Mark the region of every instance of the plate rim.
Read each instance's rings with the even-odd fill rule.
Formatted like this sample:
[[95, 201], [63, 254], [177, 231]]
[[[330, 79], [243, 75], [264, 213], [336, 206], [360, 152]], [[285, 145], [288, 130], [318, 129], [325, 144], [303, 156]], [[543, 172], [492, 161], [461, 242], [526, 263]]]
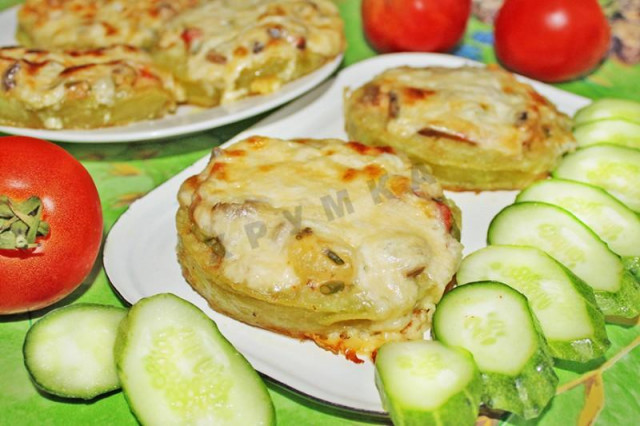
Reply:
[[[355, 73], [362, 67], [379, 66], [392, 67], [408, 61], [410, 66], [420, 62], [429, 62], [433, 60], [447, 62], [451, 61], [455, 64], [445, 66], [455, 67], [464, 64], [484, 66], [487, 65], [467, 58], [447, 54], [429, 53], [395, 53], [380, 55], [363, 60], [344, 68], [338, 72], [337, 76], [319, 85], [307, 93], [297, 101], [290, 104], [261, 120], [218, 146], [224, 149], [253, 133], [262, 131], [278, 124], [288, 117], [287, 110], [302, 111], [308, 106], [312, 105], [322, 99], [325, 93], [330, 91], [334, 86], [340, 84], [342, 74]], [[256, 368], [260, 375], [266, 378], [275, 385], [281, 387], [315, 403], [336, 409], [341, 412], [354, 414], [375, 420], [388, 420], [389, 416], [388, 412], [372, 410], [349, 406], [326, 400], [294, 387]], [[118, 225], [137, 204], [149, 200], [148, 196], [158, 191], [164, 186], [174, 184], [195, 172], [200, 171], [210, 158], [210, 153], [198, 159], [139, 199], [135, 200], [124, 213], [119, 216], [114, 223], [111, 230], [117, 227]], [[588, 99], [576, 94], [562, 90], [547, 84], [514, 74], [518, 78], [526, 82], [531, 82], [537, 90], [541, 87], [552, 93], [567, 96], [575, 102], [588, 103]], [[112, 287], [122, 299], [131, 303], [116, 286], [109, 273], [109, 259], [110, 232], [105, 239], [103, 257], [105, 273]], [[296, 106], [296, 102], [317, 95], [311, 102], [298, 110], [290, 107]], [[232, 320], [249, 327], [255, 327], [231, 318]], [[250, 361], [253, 356], [242, 353]], [[325, 350], [318, 347], [319, 352]]]

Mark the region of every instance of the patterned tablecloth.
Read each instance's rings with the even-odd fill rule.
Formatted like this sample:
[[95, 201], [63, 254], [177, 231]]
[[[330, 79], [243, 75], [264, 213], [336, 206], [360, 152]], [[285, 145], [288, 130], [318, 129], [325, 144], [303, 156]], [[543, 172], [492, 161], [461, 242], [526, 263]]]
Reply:
[[[212, 147], [222, 143], [260, 119], [263, 115], [234, 124], [196, 134], [159, 142], [112, 144], [60, 144], [85, 164], [96, 183], [101, 197], [105, 220], [105, 234], [131, 203], [198, 159], [208, 154]], [[597, 425], [623, 425], [640, 424], [640, 328], [637, 319], [626, 324], [610, 324], [606, 327], [613, 345], [604, 358], [585, 365], [558, 364], [558, 373], [561, 380], [557, 395], [548, 411], [534, 424], [590, 424], [593, 419]], [[28, 315], [0, 317], [0, 425], [137, 425], [120, 391], [87, 403], [64, 401], [44, 396], [34, 388], [24, 367], [21, 349], [27, 328], [44, 312]], [[630, 66], [613, 53], [596, 72], [581, 80], [556, 85], [561, 88], [594, 99], [606, 96], [632, 98], [640, 101], [640, 64]], [[278, 425], [350, 425], [369, 424], [367, 419], [336, 412], [270, 385], [270, 389], [277, 411]], [[336, 0], [345, 21], [349, 46], [344, 59], [343, 67], [374, 55], [362, 35], [359, 0]], [[463, 42], [454, 54], [488, 63], [496, 62], [492, 46], [492, 26], [473, 17], [470, 22]], [[119, 305], [123, 304], [110, 285], [99, 262], [90, 277], [65, 303], [86, 302]], [[616, 1], [640, 8], [639, 2], [634, 0], [601, 0], [610, 13], [615, 16]], [[14, 0], [0, 0], [0, 9], [19, 3]], [[478, 423], [500, 423], [482, 417]], [[522, 420], [510, 419], [509, 424], [520, 424]]]

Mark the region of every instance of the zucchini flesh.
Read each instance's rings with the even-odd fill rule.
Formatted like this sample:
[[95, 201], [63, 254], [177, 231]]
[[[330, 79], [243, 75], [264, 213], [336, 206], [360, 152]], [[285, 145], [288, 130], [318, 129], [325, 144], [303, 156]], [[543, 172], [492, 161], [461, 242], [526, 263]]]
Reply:
[[575, 275], [541, 250], [532, 247], [520, 246], [503, 246], [495, 245], [480, 249], [464, 258], [456, 275], [456, 280], [459, 285], [477, 281], [498, 281], [508, 285], [527, 297], [529, 305], [539, 322], [542, 331], [547, 341], [551, 355], [556, 358], [574, 361], [583, 362], [602, 356], [610, 344], [606, 333], [604, 316], [597, 306], [592, 289]]
[[640, 257], [640, 217], [618, 200], [600, 188], [584, 183], [559, 179], [546, 179], [538, 182], [521, 191], [516, 198], [516, 202], [529, 201], [536, 201], [545, 202], [559, 206], [573, 214], [592, 230], [618, 255], [626, 257]]
[[608, 120], [604, 121], [596, 121], [582, 125], [574, 129], [573, 133], [579, 147], [589, 146], [601, 143], [607, 143], [634, 148], [640, 148], [640, 124], [633, 123], [622, 120]]
[[554, 396], [558, 379], [553, 369], [553, 363], [544, 338], [524, 296], [508, 286], [499, 282], [483, 281], [459, 286], [444, 295], [434, 313], [432, 329], [436, 339], [449, 346], [462, 347], [472, 354], [480, 371], [483, 384], [482, 400], [489, 408], [509, 411], [528, 419], [538, 416]]
[[545, 252], [561, 263], [588, 284], [594, 291], [598, 306], [605, 315], [617, 315], [630, 318], [638, 315], [640, 307], [640, 285], [631, 273], [627, 271], [621, 259], [589, 228], [573, 215], [564, 209], [547, 203], [537, 202], [520, 202], [506, 207], [494, 217], [489, 226], [487, 242], [492, 245], [516, 245], [537, 247]]
[[458, 348], [449, 348], [438, 341], [419, 341], [391, 342], [382, 346], [377, 352], [375, 368], [375, 380], [384, 406], [396, 426], [420, 425], [475, 425], [480, 404], [481, 384], [479, 372], [471, 356], [468, 352]]
[[118, 374], [126, 398], [132, 411], [143, 425], [188, 424], [245, 425], [270, 425], [275, 423], [274, 408], [265, 385], [257, 373], [240, 353], [224, 338], [213, 321], [194, 305], [171, 294], [159, 294], [142, 300], [133, 305], [120, 326], [114, 349]]
[[640, 149], [636, 149], [609, 144], [599, 144], [582, 148], [564, 157], [558, 166], [552, 173], [553, 177], [568, 179], [588, 183], [602, 188], [621, 201], [635, 212], [640, 212], [640, 167]]
[[630, 100], [620, 99], [603, 98], [593, 102], [577, 111], [574, 117], [574, 125], [577, 126], [596, 121], [616, 119], [624, 120], [640, 124], [640, 102]]
[[113, 349], [119, 324], [126, 314], [126, 309], [112, 306], [89, 304], [73, 304], [51, 311], [35, 323], [27, 333], [23, 348], [25, 365], [37, 386], [51, 394], [68, 398], [91, 399], [101, 394], [121, 388], [117, 373], [113, 353]]
[[563, 208], [573, 214], [591, 229], [608, 245], [611, 250], [620, 256], [626, 269], [634, 275], [636, 279], [640, 281], [640, 216], [601, 188], [589, 184], [561, 179], [546, 179], [538, 182], [521, 191], [516, 198], [516, 202], [527, 201], [541, 201], [556, 205]]

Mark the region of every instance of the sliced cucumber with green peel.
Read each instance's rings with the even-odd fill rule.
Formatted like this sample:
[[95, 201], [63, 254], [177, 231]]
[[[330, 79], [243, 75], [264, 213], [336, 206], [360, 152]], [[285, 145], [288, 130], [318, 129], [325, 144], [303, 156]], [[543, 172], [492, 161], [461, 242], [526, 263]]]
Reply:
[[579, 126], [587, 123], [604, 120], [619, 119], [640, 124], [640, 102], [622, 99], [603, 98], [593, 102], [577, 111], [574, 117], [574, 125]]
[[613, 251], [620, 256], [630, 272], [640, 279], [640, 269], [638, 265], [640, 261], [640, 216], [631, 210], [621, 202], [602, 189], [585, 183], [560, 179], [548, 179], [537, 182], [520, 192], [516, 198], [516, 202], [529, 201], [541, 201], [556, 205], [565, 209], [573, 214], [596, 233], [609, 247]]
[[456, 281], [460, 285], [478, 281], [497, 281], [508, 285], [526, 296], [532, 310], [539, 322], [543, 333], [547, 341], [551, 355], [556, 358], [574, 361], [583, 362], [602, 356], [610, 344], [606, 333], [604, 316], [598, 307], [592, 289], [569, 270], [544, 252], [534, 247], [493, 245], [477, 250], [464, 258], [456, 275]]
[[275, 425], [275, 411], [264, 382], [244, 357], [224, 338], [213, 321], [194, 305], [171, 294], [159, 294], [139, 301], [133, 305], [121, 324], [115, 346], [115, 357], [122, 388], [132, 411], [143, 425], [192, 424], [211, 425]]
[[553, 368], [553, 362], [543, 335], [526, 299], [521, 293], [502, 283], [490, 281], [482, 281], [459, 286], [444, 295], [434, 313], [432, 330], [436, 339], [449, 346], [462, 347], [471, 353], [480, 371], [483, 384], [482, 400], [489, 408], [509, 411], [525, 418], [535, 418], [541, 413], [555, 394], [558, 379]]
[[557, 167], [552, 173], [553, 177], [568, 179], [588, 183], [602, 188], [621, 201], [635, 212], [640, 212], [640, 159], [640, 149], [637, 149], [609, 144], [599, 144], [581, 148], [574, 152], [565, 156]]
[[424, 426], [435, 425], [442, 426], [449, 425], [454, 426], [475, 425], [480, 404], [481, 384], [479, 372], [472, 357], [467, 351], [457, 348], [450, 348], [439, 342], [433, 341], [406, 341], [385, 343], [377, 352], [375, 380], [385, 409], [389, 412], [394, 426]]
[[68, 398], [91, 399], [101, 394], [121, 388], [116, 369], [113, 350], [119, 324], [127, 313], [126, 309], [112, 306], [89, 304], [73, 304], [49, 312], [39, 320], [28, 330], [23, 347], [24, 359], [26, 367], [38, 387], [51, 394]]
[[583, 147], [602, 143], [606, 143], [634, 148], [640, 148], [640, 124], [630, 122], [616, 119], [611, 120], [597, 121], [584, 124], [575, 128], [573, 133], [579, 147]]
[[561, 263], [588, 284], [594, 291], [597, 303], [605, 315], [617, 315], [630, 318], [638, 315], [640, 308], [640, 284], [630, 272], [626, 270], [620, 257], [611, 251], [607, 245], [589, 228], [576, 217], [564, 209], [548, 203], [527, 201], [510, 205], [498, 213], [490, 223], [487, 240], [489, 244], [532, 246], [541, 249]]

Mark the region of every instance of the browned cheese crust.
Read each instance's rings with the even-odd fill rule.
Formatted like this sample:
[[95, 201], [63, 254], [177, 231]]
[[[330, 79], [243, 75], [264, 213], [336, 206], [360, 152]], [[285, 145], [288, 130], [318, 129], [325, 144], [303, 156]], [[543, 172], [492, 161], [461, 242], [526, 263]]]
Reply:
[[211, 106], [227, 103], [248, 96], [275, 92], [284, 84], [317, 69], [343, 52], [345, 45], [343, 26], [337, 7], [330, 0], [211, 0], [178, 16], [162, 32], [152, 51], [157, 62], [174, 73], [186, 89], [189, 102], [205, 106]]
[[183, 11], [200, 4], [201, 0], [26, 0], [18, 14], [18, 29], [17, 38], [24, 46], [44, 48], [89, 48], [102, 47], [114, 44], [126, 44], [147, 48], [154, 43], [160, 30], [166, 25], [168, 21]]
[[322, 347], [357, 361], [359, 356], [371, 356], [385, 341], [423, 338], [434, 309], [459, 264], [462, 249], [455, 236], [457, 232], [455, 208], [444, 198], [441, 188], [425, 170], [413, 168], [408, 161], [388, 148], [377, 148], [334, 140], [305, 140], [287, 141], [256, 136], [215, 152], [205, 170], [185, 181], [178, 194], [180, 205], [177, 215], [178, 257], [185, 279], [217, 311], [249, 324], [301, 339], [310, 339]]
[[429, 165], [438, 179], [447, 190], [476, 190], [520, 189], [538, 179], [544, 178], [557, 164], [562, 155], [576, 147], [571, 131], [572, 122], [567, 115], [558, 111], [554, 105], [528, 85], [517, 80], [512, 74], [493, 67], [431, 67], [421, 68], [399, 67], [384, 72], [362, 86], [345, 93], [345, 114], [346, 128], [349, 138], [373, 145], [389, 145], [408, 154], [413, 161]]
[[174, 110], [178, 101], [182, 99], [183, 93], [176, 85], [171, 75], [156, 68], [146, 52], [130, 46], [118, 45], [106, 48], [83, 50], [50, 51], [17, 47], [0, 48], [0, 123], [12, 126], [55, 129], [70, 128], [91, 128], [123, 124], [133, 121], [160, 117]]

